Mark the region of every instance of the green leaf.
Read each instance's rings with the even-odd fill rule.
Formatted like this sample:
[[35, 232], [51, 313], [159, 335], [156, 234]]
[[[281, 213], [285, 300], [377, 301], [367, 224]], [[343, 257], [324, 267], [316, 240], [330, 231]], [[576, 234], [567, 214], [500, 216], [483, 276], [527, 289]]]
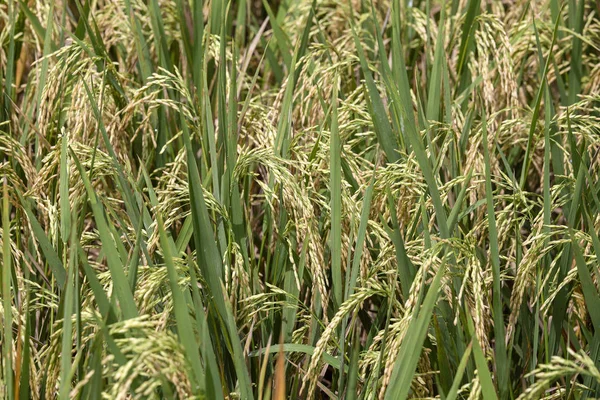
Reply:
[[104, 214], [103, 209], [85, 171], [79, 161], [72, 148], [71, 153], [74, 161], [80, 173], [81, 178], [85, 187], [97, 227], [104, 252], [106, 257], [110, 273], [112, 277], [120, 307], [123, 313], [125, 319], [136, 318], [138, 314], [133, 295], [124, 271], [124, 263], [120, 258], [115, 243], [114, 239], [110, 232], [108, 224]]
[[463, 24], [461, 30], [461, 44], [459, 49], [457, 71], [456, 75], [460, 77], [459, 92], [465, 89], [469, 83], [466, 78], [468, 73], [468, 68], [464, 69], [467, 63], [468, 55], [472, 48], [472, 41], [476, 27], [475, 23], [476, 19], [480, 12], [480, 4], [481, 0], [469, 0], [466, 6], [467, 11], [466, 11]]
[[65, 286], [66, 280], [66, 272], [62, 263], [46, 234], [44, 230], [31, 210], [27, 202], [23, 197], [19, 190], [15, 188], [16, 193], [32, 227], [33, 233], [40, 246], [41, 249], [49, 265], [53, 275], [58, 285], [61, 289]]
[[191, 365], [193, 373], [189, 375], [190, 381], [194, 383], [198, 390], [204, 390], [205, 375], [198, 352], [198, 347], [193, 332], [187, 304], [185, 300], [184, 295], [179, 285], [179, 276], [173, 262], [173, 256], [171, 252], [171, 245], [167, 237], [162, 217], [159, 212], [157, 216], [157, 223], [160, 237], [160, 241], [167, 270], [170, 288], [173, 299], [175, 316], [178, 336], [185, 350], [187, 359]]
[[468, 346], [462, 357], [459, 365], [458, 365], [454, 380], [451, 388], [446, 397], [446, 400], [456, 400], [458, 396], [458, 392], [460, 388], [463, 375], [470, 357], [472, 348], [474, 343], [471, 342]]
[[341, 267], [342, 256], [341, 241], [342, 224], [341, 217], [342, 212], [341, 195], [341, 147], [338, 126], [338, 110], [337, 106], [338, 96], [338, 80], [337, 78], [333, 88], [332, 101], [331, 129], [330, 150], [330, 188], [331, 198], [330, 202], [331, 212], [331, 232], [330, 236], [331, 258], [332, 280], [333, 291], [335, 303], [340, 306], [343, 300], [342, 296], [343, 292], [342, 272]]
[[[302, 353], [307, 355], [312, 356], [315, 350], [315, 347], [308, 345], [288, 343], [282, 344], [284, 353]], [[253, 351], [249, 353], [249, 357], [257, 357], [266, 354], [277, 354], [280, 350], [280, 346], [275, 346], [267, 348], [263, 348]], [[325, 352], [323, 354], [323, 361], [331, 366], [336, 369], [340, 369], [341, 364], [340, 360], [336, 358]]]
[[227, 307], [223, 291], [222, 281], [223, 273], [222, 259], [218, 250], [205, 201], [200, 178], [187, 126], [184, 122], [183, 127], [183, 137], [185, 145], [188, 165], [188, 183], [194, 230], [193, 234], [200, 268], [206, 281], [217, 311], [228, 338], [240, 389], [244, 398], [253, 399], [248, 372], [244, 363], [244, 358], [241, 345], [233, 316]]
[[600, 297], [586, 263], [579, 245], [575, 238], [574, 232], [571, 230], [571, 244], [574, 252], [578, 276], [579, 276], [586, 306], [591, 318], [592, 323], [596, 332], [600, 332]]
[[399, 350], [388, 387], [385, 394], [384, 400], [403, 400], [407, 398], [418, 362], [420, 358], [429, 323], [433, 312], [434, 307], [437, 302], [441, 286], [442, 278], [446, 271], [445, 258], [444, 258], [428, 290], [420, 309], [416, 308]]
[[371, 73], [359, 38], [354, 26], [352, 26], [352, 32], [355, 44], [360, 61], [361, 67], [365, 80], [367, 86], [368, 96], [370, 100], [369, 106], [370, 112], [379, 142], [386, 155], [388, 162], [393, 163], [397, 162], [400, 158], [398, 151], [398, 144], [396, 136], [394, 134], [377, 87]]
[[[539, 117], [540, 106], [546, 83], [546, 78], [550, 63], [550, 59], [556, 39], [560, 18], [557, 18], [555, 22], [549, 54], [548, 55], [545, 62], [542, 74], [542, 80], [537, 92], [535, 102], [534, 104], [532, 117], [530, 125], [526, 150], [524, 158], [524, 163], [521, 174], [519, 187], [523, 190], [525, 185], [531, 160], [531, 153], [534, 143], [533, 144], [534, 135]], [[537, 36], [537, 30], [536, 32], [536, 38]]]
[[60, 372], [60, 378], [59, 399], [70, 399], [71, 383], [72, 353], [73, 344], [72, 317], [75, 307], [81, 307], [75, 304], [75, 282], [77, 271], [77, 248], [78, 240], [75, 229], [70, 236], [70, 247], [69, 270], [63, 305], [62, 343], [61, 346]]
[[61, 231], [61, 235], [64, 245], [68, 242], [70, 236], [71, 226], [71, 211], [69, 197], [69, 177], [67, 157], [68, 153], [68, 138], [64, 133], [61, 142], [60, 169], [60, 179], [59, 183], [60, 187], [60, 194], [61, 226], [60, 224]]
[[14, 399], [13, 342], [13, 325], [11, 284], [12, 274], [12, 255], [10, 233], [10, 211], [7, 178], [5, 174], [3, 181], [2, 223], [2, 250], [3, 254], [2, 261], [2, 288], [3, 310], [3, 331], [4, 333], [2, 343], [3, 378], [6, 392], [5, 393], [8, 399]]
[[487, 362], [474, 331], [473, 323], [469, 315], [468, 320], [468, 326], [472, 338], [473, 348], [473, 353], [475, 360], [476, 366], [484, 400], [497, 400], [498, 398], [496, 392], [490, 373]]
[[464, 200], [466, 196], [466, 192], [469, 186], [473, 172], [473, 167], [471, 167], [468, 172], [458, 196], [452, 209], [448, 217], [448, 221], [449, 233], [452, 234], [459, 220], [458, 216], [463, 204]]
[[438, 25], [438, 34], [436, 40], [434, 59], [432, 67], [431, 76], [429, 80], [429, 88], [427, 100], [427, 109], [426, 113], [428, 121], [438, 121], [442, 96], [441, 90], [442, 84], [442, 74], [447, 58], [444, 52], [445, 26], [445, 7], [442, 6], [440, 19]]
[[500, 396], [504, 398], [508, 397], [509, 385], [508, 377], [509, 365], [506, 352], [504, 323], [500, 269], [499, 242], [496, 224], [496, 217], [491, 177], [491, 162], [488, 148], [487, 125], [486, 117], [484, 114], [482, 123], [483, 141], [482, 145], [483, 147], [485, 170], [485, 184], [489, 233], [490, 262], [492, 267], [492, 275], [493, 279], [492, 292], [492, 303], [493, 311], [495, 347], [494, 351], [495, 355], [496, 369], [498, 377], [498, 385], [500, 389]]

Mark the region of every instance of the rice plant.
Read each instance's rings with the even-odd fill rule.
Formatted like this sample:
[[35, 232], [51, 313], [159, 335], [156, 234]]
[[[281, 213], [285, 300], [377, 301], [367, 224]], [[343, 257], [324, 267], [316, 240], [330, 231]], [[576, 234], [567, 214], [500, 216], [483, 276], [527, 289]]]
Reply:
[[600, 2], [593, 0], [237, 0], [1, 0], [0, 5], [0, 146], [1, 212], [0, 396], [7, 399], [348, 399], [583, 399], [600, 397], [600, 16]]

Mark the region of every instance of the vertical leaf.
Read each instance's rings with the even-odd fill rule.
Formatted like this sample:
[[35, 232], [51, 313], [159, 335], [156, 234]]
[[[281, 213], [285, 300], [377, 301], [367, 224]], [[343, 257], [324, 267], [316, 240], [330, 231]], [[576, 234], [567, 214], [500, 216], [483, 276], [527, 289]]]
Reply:
[[[485, 167], [485, 182], [488, 220], [489, 228], [490, 261], [492, 268], [493, 283], [492, 294], [494, 327], [496, 366], [498, 377], [498, 386], [500, 390], [500, 397], [505, 398], [509, 389], [508, 373], [509, 367], [506, 351], [502, 297], [501, 288], [500, 261], [498, 244], [499, 242], [496, 224], [496, 217], [491, 178], [491, 162], [488, 148], [487, 125], [486, 117], [484, 114], [482, 127], [483, 135], [483, 148]], [[479, 345], [475, 343], [475, 348]]]
[[342, 229], [341, 212], [341, 184], [341, 147], [338, 126], [338, 78], [333, 86], [332, 103], [331, 126], [330, 151], [330, 187], [331, 199], [330, 203], [331, 211], [331, 235], [330, 239], [331, 253], [332, 283], [335, 302], [339, 307], [342, 303], [342, 299], [343, 287], [341, 265], [342, 258], [341, 245], [341, 235]]
[[10, 221], [9, 216], [10, 210], [9, 201], [7, 176], [5, 175], [3, 181], [2, 225], [3, 264], [2, 265], [2, 289], [4, 324], [2, 345], [3, 365], [3, 378], [6, 389], [5, 393], [8, 399], [14, 399], [13, 353], [13, 342], [12, 327], [13, 323], [12, 308], [11, 280], [12, 276], [12, 255], [10, 233]]

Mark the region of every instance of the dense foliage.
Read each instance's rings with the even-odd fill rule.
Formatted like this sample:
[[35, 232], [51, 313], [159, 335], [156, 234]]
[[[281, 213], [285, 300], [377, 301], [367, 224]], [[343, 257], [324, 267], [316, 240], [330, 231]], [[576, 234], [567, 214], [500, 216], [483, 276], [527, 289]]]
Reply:
[[1, 298], [1, 396], [8, 399], [118, 399], [141, 398], [272, 399], [584, 399], [600, 394], [600, 179], [600, 2], [593, 0], [237, 0], [1, 0], [0, 5], [0, 60]]

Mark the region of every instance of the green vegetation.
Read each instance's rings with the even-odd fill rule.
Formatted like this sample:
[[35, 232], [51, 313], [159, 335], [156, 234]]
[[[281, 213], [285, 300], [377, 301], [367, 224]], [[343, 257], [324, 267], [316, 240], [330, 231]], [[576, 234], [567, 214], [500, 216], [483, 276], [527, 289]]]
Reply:
[[0, 397], [8, 399], [336, 399], [580, 399], [600, 397], [600, 2], [587, 0], [278, 0], [1, 0], [0, 5], [0, 150], [1, 208]]

